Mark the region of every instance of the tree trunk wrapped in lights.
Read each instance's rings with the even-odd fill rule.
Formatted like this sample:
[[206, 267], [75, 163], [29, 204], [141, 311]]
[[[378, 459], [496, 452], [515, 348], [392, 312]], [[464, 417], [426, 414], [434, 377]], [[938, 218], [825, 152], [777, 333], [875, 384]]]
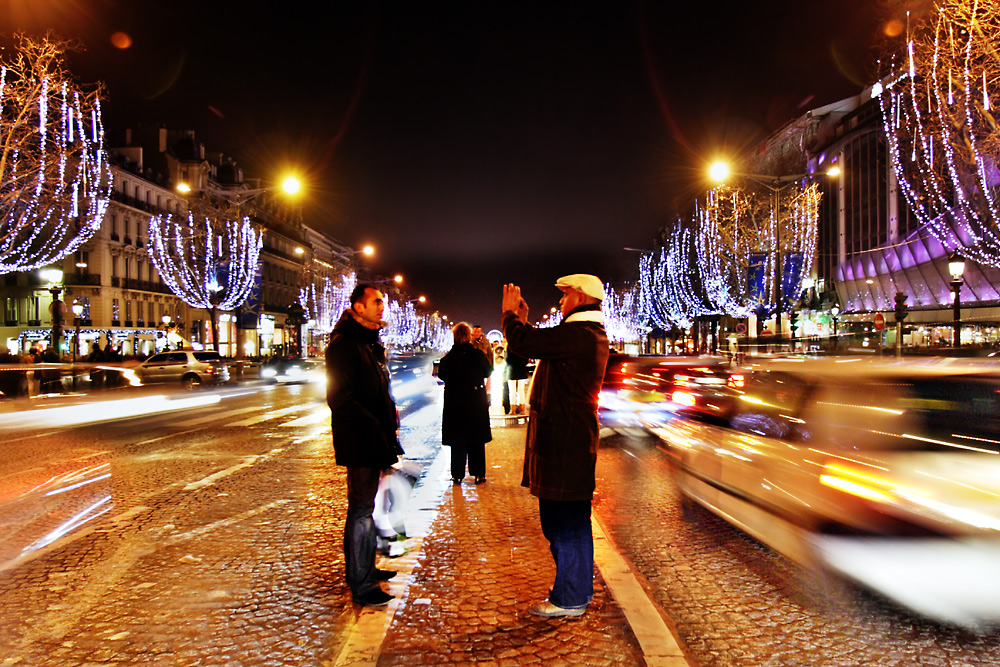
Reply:
[[236, 207], [216, 207], [193, 198], [192, 207], [184, 217], [172, 215], [151, 217], [149, 224], [149, 247], [151, 259], [159, 274], [171, 291], [191, 307], [207, 309], [211, 316], [213, 342], [217, 351], [219, 341], [216, 314], [218, 310], [229, 311], [245, 302], [253, 286], [262, 243], [262, 234], [247, 216], [239, 217], [231, 215]]
[[979, 263], [1000, 267], [1000, 209], [997, 199], [1000, 189], [1000, 132], [991, 95], [1000, 81], [1000, 58], [996, 47], [1000, 34], [1000, 3], [995, 0], [940, 0], [933, 12], [908, 31], [905, 49], [891, 64], [887, 86], [877, 85], [891, 157], [904, 195], [915, 215], [947, 249], [964, 248], [961, 252]]
[[[736, 317], [745, 317], [754, 312], [773, 313], [781, 293], [783, 311], [801, 292], [802, 279], [810, 275], [816, 255], [820, 193], [816, 184], [800, 187], [793, 182], [783, 187], [772, 189], [768, 196], [735, 187], [721, 186], [710, 191], [704, 203], [696, 210], [697, 232], [695, 257], [703, 288], [712, 310]], [[779, 261], [781, 282], [778, 287]]]
[[77, 86], [62, 65], [66, 44], [46, 37], [36, 40], [21, 35], [12, 58], [0, 57], [0, 273], [27, 271], [49, 264], [75, 251], [98, 230], [108, 207], [112, 177], [103, 145], [104, 138], [98, 85], [89, 92]]

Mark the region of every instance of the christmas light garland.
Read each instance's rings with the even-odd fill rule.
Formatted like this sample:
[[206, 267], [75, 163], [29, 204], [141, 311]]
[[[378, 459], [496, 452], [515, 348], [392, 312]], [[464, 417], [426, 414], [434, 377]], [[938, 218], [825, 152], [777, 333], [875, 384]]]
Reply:
[[231, 221], [189, 211], [186, 217], [154, 215], [149, 220], [149, 247], [150, 257], [160, 276], [172, 292], [192, 307], [210, 309], [231, 310], [244, 303], [253, 287], [256, 268], [262, 246], [262, 234], [247, 216]]
[[1000, 268], [1000, 235], [997, 196], [1000, 185], [1000, 130], [991, 104], [990, 89], [1000, 77], [1000, 61], [996, 56], [996, 43], [1000, 28], [1000, 4], [994, 0], [942, 0], [936, 4], [936, 13], [920, 24], [912, 34], [907, 30], [906, 55], [891, 63], [887, 86], [878, 85], [872, 94], [879, 96], [889, 153], [905, 199], [919, 220], [947, 250], [961, 248], [964, 255], [982, 264]]
[[104, 148], [104, 134], [98, 90], [85, 92], [73, 85], [71, 77], [62, 67], [63, 44], [45, 38], [37, 41], [21, 36], [15, 59], [0, 64], [0, 273], [28, 271], [47, 265], [74, 252], [98, 230], [107, 210], [111, 192], [112, 174]]
[[339, 276], [339, 280], [335, 281], [328, 276], [322, 277], [320, 289], [317, 294], [316, 283], [312, 282], [306, 287], [299, 290], [299, 303], [304, 308], [307, 320], [311, 322], [311, 329], [318, 334], [327, 334], [331, 332], [342, 314], [350, 305], [350, 296], [357, 284], [357, 277], [355, 271], [351, 270]]
[[817, 251], [819, 206], [822, 195], [814, 182], [801, 187], [793, 183], [765, 196], [736, 187], [721, 186], [709, 192], [704, 202], [696, 207], [695, 262], [709, 306], [707, 310], [724, 313], [734, 317], [745, 317], [754, 312], [775, 312], [779, 297], [777, 281], [778, 262], [782, 263], [782, 283], [780, 291], [784, 310], [802, 292], [802, 280], [810, 276]]

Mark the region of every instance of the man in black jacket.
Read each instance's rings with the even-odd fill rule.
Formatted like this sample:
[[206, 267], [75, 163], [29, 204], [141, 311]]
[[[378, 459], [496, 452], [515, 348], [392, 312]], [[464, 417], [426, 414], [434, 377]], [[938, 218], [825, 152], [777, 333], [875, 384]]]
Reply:
[[379, 330], [383, 325], [384, 295], [370, 285], [358, 285], [351, 295], [351, 304], [336, 325], [325, 353], [328, 379], [327, 399], [332, 415], [332, 435], [337, 464], [347, 467], [348, 505], [344, 539], [346, 577], [355, 602], [373, 606], [384, 605], [394, 598], [380, 588], [379, 581], [391, 578], [395, 573], [376, 569], [375, 564], [377, 534], [372, 516], [382, 471], [395, 463], [403, 452], [397, 438], [398, 418], [394, 402], [389, 392], [389, 378], [384, 347], [379, 342]]

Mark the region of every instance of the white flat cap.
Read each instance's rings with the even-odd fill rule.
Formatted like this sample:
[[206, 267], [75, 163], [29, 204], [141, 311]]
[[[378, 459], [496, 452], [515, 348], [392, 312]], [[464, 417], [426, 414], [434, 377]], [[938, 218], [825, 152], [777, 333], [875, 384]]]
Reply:
[[576, 289], [591, 297], [603, 301], [605, 297], [605, 293], [603, 284], [599, 278], [593, 275], [587, 274], [573, 274], [559, 278], [555, 284], [555, 286], [561, 289]]

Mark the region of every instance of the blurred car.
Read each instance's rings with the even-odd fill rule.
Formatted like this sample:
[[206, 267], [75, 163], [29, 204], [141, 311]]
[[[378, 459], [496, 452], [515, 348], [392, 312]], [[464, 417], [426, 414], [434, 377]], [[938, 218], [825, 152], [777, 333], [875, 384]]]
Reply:
[[259, 373], [260, 378], [273, 383], [284, 384], [305, 383], [316, 380], [315, 364], [311, 364], [305, 359], [294, 357], [279, 357], [261, 366]]
[[[602, 426], [631, 435], [654, 433], [659, 426], [671, 420], [679, 413], [695, 411], [724, 412], [734, 400], [726, 388], [730, 380], [730, 371], [721, 358], [685, 356], [643, 356], [613, 355], [609, 360], [599, 401], [599, 415]], [[720, 391], [728, 397], [724, 399], [715, 398]]]
[[693, 413], [665, 425], [661, 432], [677, 458], [676, 481], [686, 503], [696, 502], [786, 556], [805, 565], [837, 572], [924, 616], [979, 631], [1000, 623], [1000, 365], [986, 360], [936, 359], [883, 363], [854, 359], [830, 360], [775, 360], [748, 371], [730, 414], [722, 420]]
[[215, 384], [227, 382], [230, 377], [228, 367], [217, 351], [206, 351], [177, 350], [158, 353], [146, 360], [135, 369], [135, 373], [144, 384], [178, 382], [190, 390], [205, 384]]

